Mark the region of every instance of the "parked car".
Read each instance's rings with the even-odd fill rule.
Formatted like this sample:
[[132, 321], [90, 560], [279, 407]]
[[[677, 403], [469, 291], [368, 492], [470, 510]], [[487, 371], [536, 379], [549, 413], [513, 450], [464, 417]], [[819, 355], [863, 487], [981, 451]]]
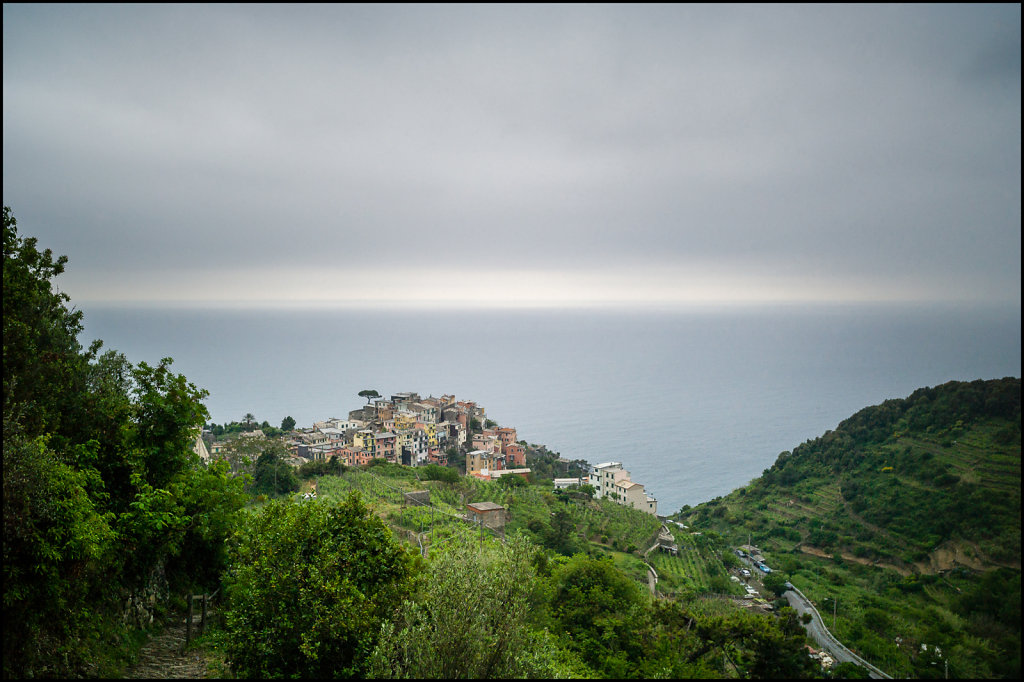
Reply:
[[758, 568], [763, 572], [767, 574], [772, 572], [772, 569], [771, 569], [766, 565], [762, 563], [758, 564]]
[[751, 573], [749, 569], [745, 568], [741, 570], [742, 575], [747, 578], [751, 578]]

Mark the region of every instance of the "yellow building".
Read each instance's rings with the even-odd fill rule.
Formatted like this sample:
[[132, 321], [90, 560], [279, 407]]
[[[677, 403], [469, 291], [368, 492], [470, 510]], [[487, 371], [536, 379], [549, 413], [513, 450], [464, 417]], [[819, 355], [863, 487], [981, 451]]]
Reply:
[[412, 429], [417, 420], [417, 414], [407, 411], [399, 411], [394, 418], [394, 426], [396, 430], [403, 430]]
[[466, 455], [466, 475], [480, 474], [483, 470], [491, 468], [492, 462], [492, 454], [488, 452], [480, 450], [475, 450]]
[[370, 453], [374, 452], [374, 443], [375, 439], [373, 430], [363, 430], [355, 433], [353, 437], [353, 445], [356, 449], [360, 448]]

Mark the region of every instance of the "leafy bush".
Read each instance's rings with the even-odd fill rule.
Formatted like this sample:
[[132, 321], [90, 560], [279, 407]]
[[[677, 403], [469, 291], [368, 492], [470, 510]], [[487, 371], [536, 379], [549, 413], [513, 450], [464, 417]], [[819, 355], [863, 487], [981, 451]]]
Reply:
[[456, 470], [448, 467], [444, 467], [431, 463], [417, 470], [422, 480], [433, 480], [451, 483], [457, 483], [461, 477]]
[[386, 623], [372, 659], [371, 675], [378, 678], [479, 679], [570, 676], [573, 670], [561, 670], [547, 653], [552, 647], [531, 634], [528, 626], [529, 600], [536, 581], [531, 563], [536, 549], [522, 536], [511, 536], [507, 544], [487, 544], [481, 549], [474, 540], [461, 540], [432, 556], [424, 588], [418, 598], [404, 602], [394, 623]]
[[365, 506], [357, 494], [350, 494], [341, 504], [273, 502], [249, 518], [232, 538], [225, 622], [227, 651], [235, 673], [243, 677], [352, 677], [365, 675], [368, 656], [374, 647], [382, 622], [391, 615], [410, 589], [415, 565], [409, 554], [395, 542], [389, 529]]
[[606, 559], [595, 559], [582, 555], [576, 555], [552, 571], [554, 590], [551, 599], [551, 606], [557, 618], [556, 632], [566, 637], [572, 649], [578, 653], [589, 666], [606, 674], [620, 678], [628, 670], [617, 653], [636, 652], [631, 629], [640, 619], [644, 603], [643, 594], [639, 585], [617, 570], [612, 562]]

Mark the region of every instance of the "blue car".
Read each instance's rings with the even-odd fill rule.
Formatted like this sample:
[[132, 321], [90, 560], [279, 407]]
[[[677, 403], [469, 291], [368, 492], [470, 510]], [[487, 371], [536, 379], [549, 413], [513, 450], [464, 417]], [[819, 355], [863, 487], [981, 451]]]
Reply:
[[767, 574], [772, 572], [772, 571], [769, 567], [762, 563], [758, 563], [758, 568], [762, 571]]

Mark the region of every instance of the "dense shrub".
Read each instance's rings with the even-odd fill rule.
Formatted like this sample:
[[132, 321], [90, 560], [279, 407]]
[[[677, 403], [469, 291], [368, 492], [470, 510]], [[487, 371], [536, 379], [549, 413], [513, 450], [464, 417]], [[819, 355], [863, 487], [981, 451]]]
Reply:
[[392, 615], [410, 589], [415, 566], [411, 557], [393, 538], [390, 530], [363, 504], [357, 494], [351, 494], [336, 507], [320, 502], [274, 501], [255, 514], [232, 536], [232, 561], [225, 618], [227, 650], [235, 672], [242, 677], [363, 677], [383, 621]]

